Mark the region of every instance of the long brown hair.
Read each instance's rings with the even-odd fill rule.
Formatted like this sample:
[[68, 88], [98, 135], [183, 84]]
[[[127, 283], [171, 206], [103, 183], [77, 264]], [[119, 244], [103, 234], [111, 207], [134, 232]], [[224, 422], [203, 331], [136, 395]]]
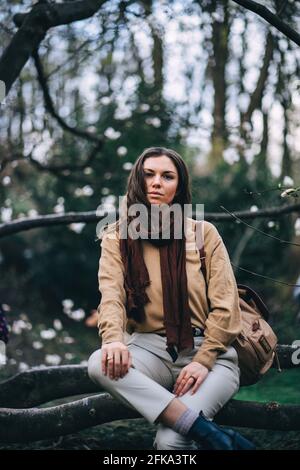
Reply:
[[131, 204], [142, 203], [149, 207], [149, 203], [146, 196], [145, 179], [145, 175], [143, 167], [143, 164], [146, 159], [150, 157], [159, 157], [164, 155], [170, 158], [176, 166], [178, 172], [179, 178], [177, 191], [172, 203], [179, 203], [183, 209], [184, 204], [191, 204], [191, 194], [188, 169], [182, 157], [174, 150], [163, 147], [151, 147], [145, 149], [137, 159], [128, 178], [127, 187], [127, 207], [131, 207]]

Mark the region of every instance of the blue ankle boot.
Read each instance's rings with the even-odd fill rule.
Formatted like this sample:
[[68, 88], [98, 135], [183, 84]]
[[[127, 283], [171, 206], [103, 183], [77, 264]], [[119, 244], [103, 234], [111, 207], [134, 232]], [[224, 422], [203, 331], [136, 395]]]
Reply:
[[214, 423], [206, 419], [201, 410], [201, 412], [191, 428], [187, 436], [188, 437], [205, 445], [206, 450], [255, 450], [254, 444], [252, 443], [237, 432], [231, 429], [222, 429]]

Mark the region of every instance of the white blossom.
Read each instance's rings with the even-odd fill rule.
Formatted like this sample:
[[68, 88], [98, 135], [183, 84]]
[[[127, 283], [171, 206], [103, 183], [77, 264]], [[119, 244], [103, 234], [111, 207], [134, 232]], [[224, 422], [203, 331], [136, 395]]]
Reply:
[[118, 131], [116, 131], [111, 127], [110, 127], [105, 130], [104, 135], [109, 139], [114, 140], [118, 139], [121, 135], [122, 134]]
[[28, 212], [28, 217], [33, 217], [31, 218], [38, 216], [38, 211], [35, 209], [30, 209]]
[[297, 218], [294, 225], [295, 230], [295, 234], [296, 236], [300, 236], [300, 218]]
[[85, 226], [87, 224], [85, 223], [73, 223], [68, 226], [70, 230], [74, 231], [76, 233], [80, 234]]
[[56, 365], [60, 364], [61, 360], [61, 357], [59, 355], [55, 354], [47, 354], [45, 357], [45, 362], [48, 364], [52, 365]]
[[21, 319], [20, 320], [16, 320], [13, 322], [12, 329], [12, 333], [16, 334], [17, 335], [21, 334], [23, 330], [30, 330], [32, 329], [32, 325], [28, 322], [25, 321]]
[[119, 148], [118, 146], [117, 153], [120, 157], [121, 155], [121, 157], [126, 155], [127, 153], [127, 148], [124, 146], [120, 146]]
[[74, 305], [74, 302], [70, 299], [65, 299], [62, 301], [63, 309], [64, 313], [66, 313], [70, 311]]
[[19, 371], [22, 372], [29, 369], [29, 365], [28, 364], [24, 362], [20, 362], [18, 368]]
[[81, 320], [85, 317], [85, 313], [83, 309], [81, 308], [78, 309], [73, 311], [72, 311], [67, 315], [72, 319], [76, 321], [80, 321]]
[[145, 103], [143, 103], [139, 106], [141, 107], [139, 108], [141, 112], [145, 112], [149, 111], [150, 107], [149, 104]]
[[133, 165], [131, 162], [127, 162], [123, 164], [123, 169], [127, 171], [130, 171], [132, 169]]
[[57, 334], [55, 330], [51, 328], [50, 328], [46, 330], [42, 330], [40, 333], [41, 338], [43, 339], [50, 340], [54, 338]]
[[59, 319], [55, 319], [53, 322], [53, 325], [55, 329], [59, 331], [63, 329], [63, 327], [62, 323]]
[[283, 181], [282, 185], [283, 183], [283, 186], [293, 186], [294, 184], [294, 183], [293, 179], [289, 176], [288, 175], [284, 177]]
[[161, 126], [161, 120], [157, 117], [150, 117], [146, 119], [146, 123], [149, 125], [153, 125], [151, 126], [158, 128]]
[[12, 214], [13, 212], [12, 208], [8, 207], [2, 207], [1, 210], [1, 218], [3, 223], [10, 222], [12, 218]]
[[65, 336], [63, 339], [63, 342], [66, 344], [73, 344], [75, 342], [74, 338], [73, 338], [69, 336]]
[[75, 355], [71, 353], [66, 353], [64, 357], [65, 357], [66, 360], [70, 360], [74, 359]]
[[111, 101], [111, 98], [107, 96], [105, 96], [100, 99], [100, 103], [104, 105], [108, 105]]
[[3, 187], [4, 186], [8, 186], [11, 182], [11, 177], [9, 176], [5, 176], [2, 180]]

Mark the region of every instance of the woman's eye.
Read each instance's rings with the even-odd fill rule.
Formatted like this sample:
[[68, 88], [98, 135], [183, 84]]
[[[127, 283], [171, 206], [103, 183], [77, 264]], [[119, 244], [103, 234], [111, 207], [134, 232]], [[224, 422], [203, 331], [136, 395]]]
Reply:
[[[173, 179], [173, 176], [169, 175], [164, 175], [163, 177], [167, 179]], [[152, 177], [153, 175], [154, 174], [146, 173], [145, 172], [145, 176], [148, 177]]]

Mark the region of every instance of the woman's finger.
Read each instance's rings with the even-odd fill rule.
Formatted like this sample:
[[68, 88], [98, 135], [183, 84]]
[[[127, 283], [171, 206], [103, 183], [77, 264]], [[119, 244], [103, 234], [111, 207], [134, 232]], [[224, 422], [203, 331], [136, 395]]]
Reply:
[[121, 359], [121, 355], [119, 351], [115, 351], [114, 353], [113, 370], [113, 376], [110, 378], [118, 380], [120, 376]]
[[104, 375], [107, 375], [108, 371], [108, 358], [110, 353], [112, 355], [112, 353], [111, 353], [105, 349], [103, 349], [102, 352], [102, 361], [101, 359], [102, 365], [102, 370]]
[[176, 389], [176, 394], [178, 397], [181, 393], [182, 394], [183, 389], [185, 388], [188, 380], [188, 375], [185, 373], [182, 378]]
[[191, 393], [192, 395], [196, 393], [196, 392], [200, 387], [201, 383], [203, 382], [203, 378], [202, 377], [198, 377], [198, 378], [193, 386], [191, 390]]
[[177, 395], [178, 389], [182, 387], [182, 383], [184, 379], [186, 373], [184, 369], [182, 369], [176, 381], [174, 386], [174, 390], [173, 390]]
[[129, 369], [129, 366], [130, 354], [128, 350], [124, 350], [123, 352], [122, 350], [121, 363], [121, 369], [120, 376], [123, 377], [125, 376]]
[[114, 352], [110, 352], [107, 357], [107, 375], [111, 378], [113, 378], [114, 364]]
[[179, 393], [179, 396], [181, 396], [185, 394], [193, 385], [195, 381], [193, 377], [189, 377], [185, 383], [184, 384]]

